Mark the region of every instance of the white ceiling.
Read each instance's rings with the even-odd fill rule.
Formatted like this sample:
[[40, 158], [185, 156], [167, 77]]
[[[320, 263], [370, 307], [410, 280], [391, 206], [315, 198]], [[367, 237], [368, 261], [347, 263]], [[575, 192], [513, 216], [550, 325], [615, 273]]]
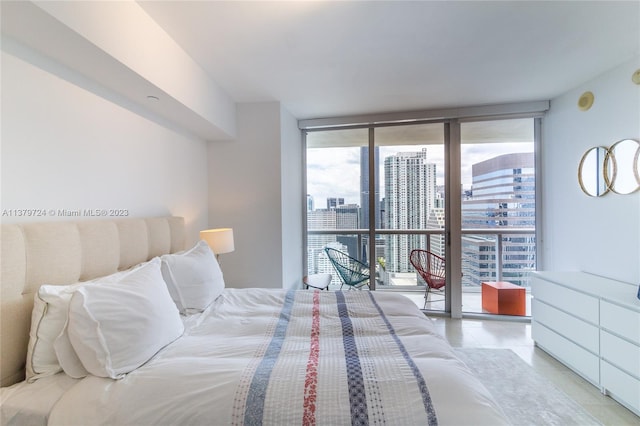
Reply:
[[640, 1], [586, 1], [448, 1], [326, 1], [252, 2], [236, 1], [138, 1], [144, 9], [236, 102], [278, 101], [298, 119], [442, 108], [551, 99], [640, 54]]

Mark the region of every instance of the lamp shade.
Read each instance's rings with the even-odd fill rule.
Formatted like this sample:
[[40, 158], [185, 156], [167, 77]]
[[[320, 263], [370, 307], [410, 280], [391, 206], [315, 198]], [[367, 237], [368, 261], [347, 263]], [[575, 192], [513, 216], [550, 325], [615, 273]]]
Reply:
[[200, 238], [205, 241], [216, 255], [225, 253], [234, 252], [234, 246], [233, 229], [229, 228], [220, 228], [218, 229], [213, 229], [200, 231]]

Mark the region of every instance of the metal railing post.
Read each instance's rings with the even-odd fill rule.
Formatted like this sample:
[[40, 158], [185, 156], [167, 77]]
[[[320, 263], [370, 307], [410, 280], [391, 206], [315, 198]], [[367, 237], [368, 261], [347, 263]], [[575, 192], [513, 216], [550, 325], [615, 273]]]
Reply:
[[497, 246], [496, 257], [496, 280], [498, 281], [502, 281], [502, 251], [503, 247], [502, 242], [502, 234], [497, 232], [496, 236], [497, 240], [496, 242]]

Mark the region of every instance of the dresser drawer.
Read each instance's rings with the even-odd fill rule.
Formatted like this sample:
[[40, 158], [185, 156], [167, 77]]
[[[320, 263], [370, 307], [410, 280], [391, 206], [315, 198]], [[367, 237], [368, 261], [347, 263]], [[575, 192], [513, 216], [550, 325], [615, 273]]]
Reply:
[[600, 320], [600, 324], [602, 328], [611, 331], [637, 345], [640, 345], [640, 313], [608, 302], [603, 300], [601, 303]]
[[600, 378], [600, 361], [599, 356], [583, 348], [534, 320], [532, 323], [532, 336], [537, 345], [593, 384], [598, 385]]
[[636, 299], [637, 286], [586, 273], [572, 272], [539, 272], [533, 274], [531, 283], [532, 291], [532, 337], [538, 346], [611, 396], [640, 417], [640, 301]]
[[534, 320], [542, 324], [568, 339], [587, 349], [595, 354], [599, 352], [599, 342], [600, 332], [598, 327], [575, 317], [553, 307], [534, 298], [531, 305], [532, 311], [531, 315]]
[[595, 325], [599, 324], [599, 300], [595, 297], [569, 289], [569, 288], [561, 286], [549, 281], [535, 277], [532, 281], [532, 294], [534, 298], [547, 304], [555, 307]]
[[602, 361], [602, 370], [601, 387], [614, 398], [640, 416], [640, 380], [629, 375], [605, 361]]
[[640, 380], [640, 347], [605, 331], [601, 331], [601, 358], [623, 370], [631, 374]]

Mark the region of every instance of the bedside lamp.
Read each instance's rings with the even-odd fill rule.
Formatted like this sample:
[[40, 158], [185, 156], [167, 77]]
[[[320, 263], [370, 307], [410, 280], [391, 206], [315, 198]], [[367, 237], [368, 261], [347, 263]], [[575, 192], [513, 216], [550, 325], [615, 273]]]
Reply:
[[218, 259], [219, 254], [229, 253], [234, 251], [234, 247], [233, 228], [219, 228], [217, 229], [212, 229], [200, 231], [200, 238], [207, 242], [212, 251], [216, 255], [216, 259]]

